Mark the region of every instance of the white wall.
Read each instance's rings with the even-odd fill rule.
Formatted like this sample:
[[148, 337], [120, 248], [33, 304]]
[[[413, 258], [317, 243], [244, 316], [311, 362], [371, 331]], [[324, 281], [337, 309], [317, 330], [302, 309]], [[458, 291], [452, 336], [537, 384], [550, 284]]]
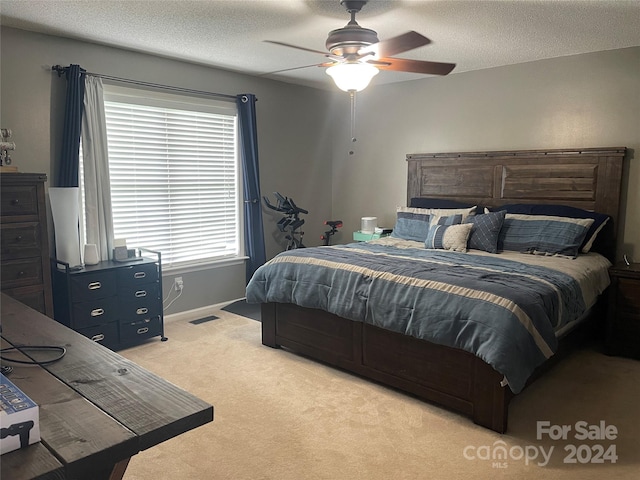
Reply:
[[353, 156], [349, 156], [349, 113], [347, 99], [334, 99], [333, 107], [337, 125], [334, 133], [335, 145], [333, 153], [333, 215], [344, 217], [345, 229], [357, 230], [361, 216], [378, 216], [379, 223], [393, 227], [396, 205], [406, 205], [406, 153], [623, 146], [630, 148], [625, 164], [622, 195], [623, 213], [619, 228], [619, 254], [631, 254], [640, 262], [640, 164], [635, 157], [640, 148], [640, 47], [553, 59], [390, 85], [371, 86], [359, 94], [357, 116], [358, 139]]
[[[79, 64], [88, 71], [126, 78], [225, 94], [254, 93], [258, 97], [257, 114], [261, 183], [262, 192], [269, 195], [276, 190], [294, 198], [298, 204], [310, 210], [305, 227], [311, 245], [323, 230], [322, 221], [330, 216], [331, 200], [331, 144], [328, 140], [329, 128], [325, 105], [330, 95], [326, 92], [144, 54], [10, 28], [1, 27], [1, 97], [0, 117], [3, 128], [11, 128], [17, 148], [11, 157], [22, 172], [46, 173], [51, 183], [51, 164], [60, 152], [58, 140], [61, 135], [66, 82], [50, 70], [52, 65]], [[184, 280], [184, 294], [166, 313], [173, 313], [228, 301], [244, 296], [245, 278], [244, 265], [180, 274]], [[265, 214], [265, 231], [268, 258], [281, 250], [279, 233], [272, 218]], [[164, 284], [166, 294], [174, 276], [166, 275]]]

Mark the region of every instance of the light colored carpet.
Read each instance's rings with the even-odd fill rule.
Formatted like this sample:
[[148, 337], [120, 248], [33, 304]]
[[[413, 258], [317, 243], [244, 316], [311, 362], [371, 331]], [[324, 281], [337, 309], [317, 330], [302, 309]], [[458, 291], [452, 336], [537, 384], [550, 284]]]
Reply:
[[[511, 402], [508, 434], [501, 435], [473, 424], [472, 420], [398, 392], [285, 351], [261, 346], [260, 323], [220, 310], [219, 319], [197, 325], [182, 320], [166, 324], [167, 342], [153, 341], [119, 353], [215, 406], [213, 422], [133, 456], [124, 480], [199, 479], [261, 480], [266, 479], [291, 480], [491, 479], [505, 476], [521, 479], [639, 479], [640, 453], [638, 442], [640, 431], [640, 362], [622, 358], [608, 357], [588, 348], [575, 353]], [[599, 425], [601, 420], [619, 430], [616, 440], [575, 440], [575, 423], [581, 421]], [[595, 458], [601, 444], [604, 451], [616, 449], [617, 463], [564, 463], [569, 443], [576, 446], [583, 460]], [[536, 421], [546, 421], [553, 425], [571, 425], [567, 440], [536, 439]], [[499, 452], [499, 446], [507, 447], [507, 459], [483, 459]], [[553, 447], [548, 465], [542, 466], [541, 446], [547, 452]], [[521, 453], [538, 454], [538, 458], [527, 461]]]

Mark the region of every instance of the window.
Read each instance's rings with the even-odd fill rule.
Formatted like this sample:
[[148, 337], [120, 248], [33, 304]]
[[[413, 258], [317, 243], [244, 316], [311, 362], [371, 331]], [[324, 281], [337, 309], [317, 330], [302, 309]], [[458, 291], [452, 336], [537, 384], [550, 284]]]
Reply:
[[239, 179], [238, 169], [236, 103], [151, 92], [105, 85], [105, 104], [114, 231], [114, 237], [126, 239], [128, 245], [161, 251], [164, 268], [210, 262], [220, 259], [237, 257], [241, 251]]

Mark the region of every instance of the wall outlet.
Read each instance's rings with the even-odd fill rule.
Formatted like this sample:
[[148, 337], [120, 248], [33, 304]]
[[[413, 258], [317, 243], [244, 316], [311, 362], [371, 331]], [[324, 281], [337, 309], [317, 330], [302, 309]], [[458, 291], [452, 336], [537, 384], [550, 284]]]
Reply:
[[182, 277], [175, 277], [174, 282], [175, 290], [178, 291], [182, 291], [183, 289], [183, 281]]

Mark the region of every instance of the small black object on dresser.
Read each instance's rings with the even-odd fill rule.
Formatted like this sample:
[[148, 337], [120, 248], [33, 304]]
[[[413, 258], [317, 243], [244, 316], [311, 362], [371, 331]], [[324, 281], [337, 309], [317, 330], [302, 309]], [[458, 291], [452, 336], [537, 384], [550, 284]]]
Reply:
[[628, 265], [621, 261], [609, 269], [609, 274], [611, 278], [611, 284], [609, 294], [609, 305], [607, 318], [606, 339], [606, 352], [611, 355], [616, 355], [640, 359], [640, 263], [632, 263]]
[[54, 260], [52, 269], [53, 273], [54, 315], [56, 320], [91, 339], [113, 350], [129, 347], [153, 337], [159, 336], [165, 342], [163, 315], [161, 257], [159, 252], [140, 249], [143, 255], [128, 262], [102, 261], [95, 265], [86, 265], [80, 269], [71, 268], [68, 264]]

